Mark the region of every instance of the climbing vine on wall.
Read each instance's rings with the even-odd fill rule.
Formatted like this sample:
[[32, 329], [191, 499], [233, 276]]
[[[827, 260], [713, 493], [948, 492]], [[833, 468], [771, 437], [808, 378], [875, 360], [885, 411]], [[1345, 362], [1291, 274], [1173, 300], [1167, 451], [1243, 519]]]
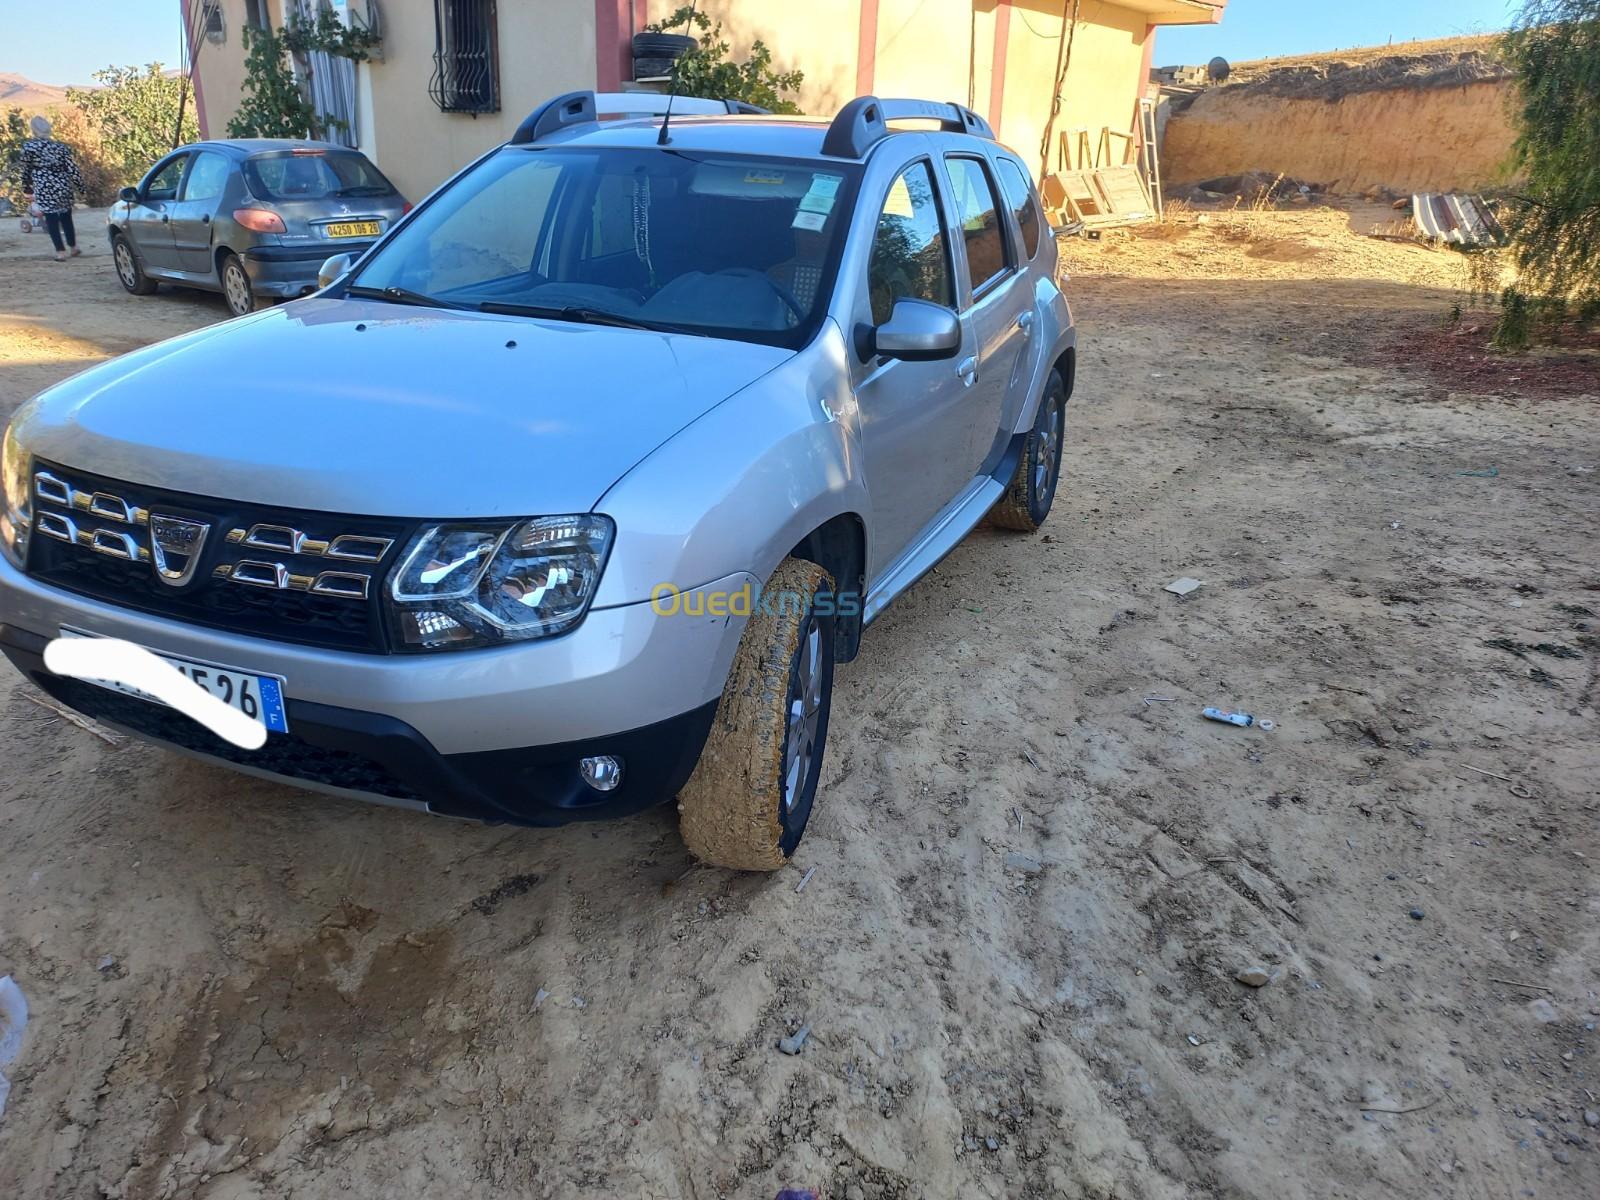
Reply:
[[[309, 98], [306, 86], [308, 56], [315, 51], [356, 61], [368, 61], [381, 42], [381, 36], [362, 25], [346, 25], [329, 9], [323, 8], [314, 19], [295, 17], [278, 30], [245, 28], [244, 41], [247, 50], [246, 73], [240, 106], [226, 128], [229, 137], [320, 137], [343, 122], [316, 111]], [[293, 67], [296, 61], [302, 68], [298, 75]]]

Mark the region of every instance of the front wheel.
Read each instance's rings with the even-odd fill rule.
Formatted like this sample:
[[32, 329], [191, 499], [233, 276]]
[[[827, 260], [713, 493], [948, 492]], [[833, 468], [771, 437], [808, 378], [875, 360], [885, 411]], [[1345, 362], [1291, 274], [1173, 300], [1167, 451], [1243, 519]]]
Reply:
[[134, 295], [149, 295], [156, 291], [157, 285], [144, 272], [130, 241], [124, 233], [116, 232], [112, 239], [113, 260], [118, 277], [125, 290]]
[[824, 567], [791, 557], [780, 564], [762, 592], [744, 631], [701, 760], [679, 796], [680, 829], [686, 845], [697, 858], [714, 865], [749, 871], [774, 871], [783, 867], [795, 852], [811, 813], [821, 771], [831, 703], [835, 652], [834, 581]]
[[1031, 533], [1040, 528], [1050, 512], [1059, 482], [1065, 427], [1066, 387], [1059, 372], [1052, 370], [1048, 376], [1033, 428], [1027, 436], [1022, 454], [1005, 492], [989, 513], [989, 522], [997, 527]]
[[248, 274], [238, 256], [230, 252], [225, 255], [220, 270], [220, 277], [224, 299], [231, 314], [235, 316], [243, 316], [255, 310], [256, 301]]

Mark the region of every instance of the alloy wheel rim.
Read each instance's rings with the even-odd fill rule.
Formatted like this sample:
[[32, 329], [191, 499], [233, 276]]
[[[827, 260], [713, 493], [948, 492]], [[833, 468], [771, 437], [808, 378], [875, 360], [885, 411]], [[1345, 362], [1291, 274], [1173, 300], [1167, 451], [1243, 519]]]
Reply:
[[786, 758], [787, 768], [784, 781], [783, 803], [785, 813], [792, 813], [802, 798], [815, 754], [821, 711], [823, 673], [821, 629], [812, 617], [803, 630], [787, 701]]
[[1037, 436], [1036, 445], [1034, 489], [1035, 496], [1041, 500], [1047, 498], [1054, 485], [1061, 433], [1061, 406], [1051, 402], [1044, 423]]
[[126, 286], [132, 287], [136, 282], [131, 253], [125, 242], [119, 241], [115, 249], [116, 266], [121, 279]]

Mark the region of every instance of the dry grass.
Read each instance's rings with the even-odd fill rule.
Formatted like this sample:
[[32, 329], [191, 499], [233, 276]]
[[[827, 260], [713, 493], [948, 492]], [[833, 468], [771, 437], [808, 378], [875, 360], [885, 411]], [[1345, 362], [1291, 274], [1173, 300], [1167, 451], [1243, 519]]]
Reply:
[[[1061, 238], [1062, 266], [1074, 276], [1107, 275], [1164, 280], [1348, 279], [1389, 280], [1454, 294], [1464, 289], [1462, 256], [1418, 244], [1381, 241], [1353, 231], [1347, 211], [1331, 206], [1279, 209], [1242, 203], [1236, 209], [1223, 212], [1169, 211], [1167, 221], [1105, 231], [1101, 239]], [[1449, 302], [1441, 296], [1441, 314]]]

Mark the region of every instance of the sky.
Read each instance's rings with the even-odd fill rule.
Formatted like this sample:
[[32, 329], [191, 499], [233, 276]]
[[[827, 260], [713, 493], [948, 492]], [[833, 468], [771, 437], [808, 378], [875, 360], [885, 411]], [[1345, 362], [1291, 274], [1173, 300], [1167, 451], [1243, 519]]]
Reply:
[[1310, 0], [1230, 0], [1223, 22], [1219, 26], [1165, 27], [1158, 32], [1155, 59], [1157, 65], [1202, 64], [1219, 55], [1232, 61], [1383, 44], [1415, 39], [1493, 32], [1505, 27], [1517, 5], [1508, 0], [1335, 0], [1331, 3], [1317, 3]]
[[[1335, 0], [1330, 4], [1306, 0], [1231, 0], [1221, 26], [1164, 28], [1157, 37], [1157, 65], [1200, 64], [1217, 55], [1234, 60], [1344, 48], [1420, 38], [1493, 31], [1505, 26], [1512, 0]], [[60, 85], [89, 83], [92, 72], [108, 65], [140, 65], [154, 60], [175, 67], [181, 49], [180, 0], [77, 0], [65, 9], [50, 0], [4, 0], [4, 39], [0, 46], [0, 72], [16, 72], [39, 82]]]
[[55, 85], [90, 84], [92, 73], [109, 65], [142, 65], [155, 60], [175, 68], [182, 50], [181, 0], [77, 0], [65, 5], [53, 0], [0, 0], [2, 34], [0, 38], [0, 72], [20, 74], [36, 82]]

